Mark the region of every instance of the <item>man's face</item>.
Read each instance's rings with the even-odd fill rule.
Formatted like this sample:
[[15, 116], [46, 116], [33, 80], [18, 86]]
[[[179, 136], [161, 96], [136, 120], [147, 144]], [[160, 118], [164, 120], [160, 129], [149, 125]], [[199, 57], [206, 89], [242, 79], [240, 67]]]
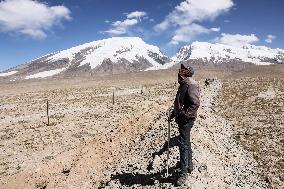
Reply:
[[184, 80], [184, 78], [180, 73], [179, 71], [178, 76], [178, 82], [182, 82], [180, 81]]
[[179, 73], [182, 77], [186, 77], [189, 73], [190, 72], [186, 69], [179, 69]]

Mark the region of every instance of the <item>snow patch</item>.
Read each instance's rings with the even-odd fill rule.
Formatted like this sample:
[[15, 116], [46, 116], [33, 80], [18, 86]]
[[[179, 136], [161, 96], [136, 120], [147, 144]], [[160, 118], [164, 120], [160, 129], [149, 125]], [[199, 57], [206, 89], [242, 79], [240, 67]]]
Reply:
[[67, 69], [65, 68], [60, 68], [62, 69], [58, 69], [46, 71], [41, 72], [28, 76], [25, 77], [25, 79], [30, 79], [39, 78], [43, 78], [50, 77], [54, 75], [58, 74], [64, 71], [65, 70]]
[[1, 73], [0, 72], [0, 77], [4, 77], [12, 75], [18, 72], [19, 71], [9, 71], [11, 72]]
[[160, 70], [168, 69], [181, 62], [179, 61], [172, 61], [170, 62], [163, 64], [165, 65], [153, 66], [148, 68], [143, 71]]

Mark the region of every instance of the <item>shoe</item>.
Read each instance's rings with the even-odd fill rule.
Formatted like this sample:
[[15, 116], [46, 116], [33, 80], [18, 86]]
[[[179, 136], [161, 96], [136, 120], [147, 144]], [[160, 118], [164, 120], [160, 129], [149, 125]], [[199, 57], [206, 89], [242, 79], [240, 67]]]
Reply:
[[188, 166], [187, 170], [189, 174], [193, 171], [193, 165], [192, 164]]
[[193, 168], [188, 168], [187, 170], [189, 175], [190, 173], [191, 175], [191, 173], [193, 170]]
[[179, 186], [184, 185], [187, 179], [187, 176], [180, 176], [178, 180], [177, 181], [177, 185]]

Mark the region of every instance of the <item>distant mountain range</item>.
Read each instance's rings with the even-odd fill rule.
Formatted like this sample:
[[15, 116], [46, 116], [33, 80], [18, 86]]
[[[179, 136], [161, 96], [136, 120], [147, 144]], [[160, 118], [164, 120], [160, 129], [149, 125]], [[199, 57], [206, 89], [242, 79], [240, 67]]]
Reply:
[[158, 47], [145, 43], [141, 38], [135, 37], [114, 37], [107, 39], [101, 40], [88, 43], [65, 50], [46, 55], [37, 59], [10, 69], [4, 72], [0, 73], [0, 78], [6, 78], [12, 80], [41, 78], [52, 77], [69, 77], [83, 75], [97, 75], [121, 73], [136, 71], [142, 71], [162, 69], [168, 69], [182, 62], [190, 63], [194, 64], [211, 65], [217, 66], [222, 64], [235, 64], [250, 63], [258, 65], [263, 65], [284, 63], [284, 50], [280, 49], [273, 49], [263, 46], [245, 45], [241, 47], [237, 47], [220, 44], [213, 44], [205, 42], [194, 42], [190, 45], [182, 47], [177, 54], [170, 58], [162, 54]]
[[240, 47], [236, 47], [227, 45], [219, 44], [213, 44], [206, 42], [194, 42], [190, 45], [182, 47], [178, 53], [171, 59], [174, 61], [183, 61], [191, 59], [195, 60], [200, 59], [204, 62], [211, 62], [216, 64], [233, 60], [236, 60], [244, 62], [253, 63], [259, 65], [266, 65], [274, 63], [284, 63], [284, 50], [280, 49], [273, 49], [263, 46], [245, 45]]

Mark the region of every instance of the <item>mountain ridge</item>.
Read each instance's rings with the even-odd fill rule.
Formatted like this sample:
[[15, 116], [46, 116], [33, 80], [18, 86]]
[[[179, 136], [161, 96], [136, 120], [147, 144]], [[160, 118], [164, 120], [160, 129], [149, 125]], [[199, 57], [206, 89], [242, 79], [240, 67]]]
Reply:
[[278, 48], [276, 49], [269, 48], [265, 46], [257, 46], [248, 44], [241, 46], [236, 46], [228, 45], [217, 43], [214, 44], [212, 43], [195, 41], [191, 44], [182, 47], [177, 54], [172, 57], [172, 61], [181, 61], [191, 59], [196, 59], [200, 58], [203, 59], [207, 59], [207, 61], [211, 61], [215, 63], [221, 62], [225, 59], [238, 59], [244, 62], [250, 62], [259, 65], [266, 65], [272, 63], [280, 63], [284, 62], [284, 50]]
[[196, 41], [188, 45], [183, 46], [174, 56], [170, 58], [163, 54], [157, 46], [148, 44], [138, 37], [113, 37], [87, 43], [64, 50], [48, 54], [10, 69], [5, 72], [0, 73], [0, 78], [13, 78], [10, 80], [26, 79], [43, 78], [56, 76], [57, 77], [88, 75], [98, 75], [122, 73], [153, 70], [166, 69], [173, 67], [181, 62], [193, 64], [212, 65], [216, 66], [225, 65], [241, 65], [245, 63], [260, 65], [278, 64], [284, 62], [284, 50], [278, 48], [274, 49], [265, 46], [245, 45], [238, 47], [216, 43], [202, 42]]

